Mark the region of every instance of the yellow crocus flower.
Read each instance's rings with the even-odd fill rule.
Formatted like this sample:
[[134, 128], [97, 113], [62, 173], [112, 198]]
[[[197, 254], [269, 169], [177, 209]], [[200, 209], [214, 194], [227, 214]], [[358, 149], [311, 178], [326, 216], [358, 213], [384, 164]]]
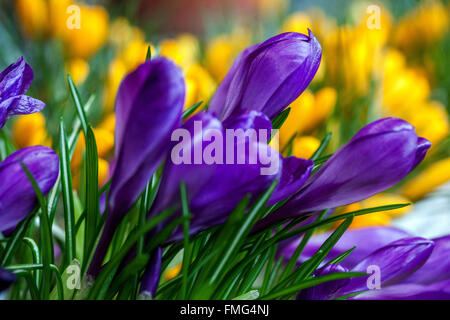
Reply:
[[98, 161], [98, 182], [99, 186], [103, 186], [107, 181], [109, 177], [109, 162], [101, 158], [99, 158]]
[[280, 129], [280, 143], [283, 147], [295, 133], [299, 134], [313, 130], [333, 113], [337, 98], [337, 93], [335, 89], [330, 87], [326, 87], [321, 89], [314, 94], [307, 90], [290, 105], [291, 111], [288, 118]]
[[218, 84], [221, 82], [227, 73], [235, 59], [239, 54], [242, 51], [250, 44], [250, 34], [247, 30], [238, 28], [232, 34], [223, 34], [216, 37], [209, 41], [206, 47], [205, 58], [204, 64], [207, 69], [214, 78]]
[[164, 277], [165, 281], [168, 281], [176, 277], [180, 273], [182, 266], [182, 264], [180, 263], [168, 269], [165, 273]]
[[76, 4], [80, 9], [79, 29], [78, 27], [69, 28], [65, 27], [62, 37], [67, 53], [70, 57], [75, 57], [87, 59], [100, 49], [105, 43], [108, 37], [109, 19], [109, 15], [105, 8], [98, 6], [92, 6], [81, 4]]
[[206, 69], [205, 69], [198, 64], [194, 64], [190, 67], [189, 67], [186, 73], [186, 97], [185, 108], [191, 107], [193, 105], [201, 101], [207, 102], [211, 97], [214, 92], [216, 87], [216, 83]]
[[46, 122], [44, 117], [42, 113], [33, 113], [35, 114], [21, 115], [14, 121], [12, 129], [13, 137], [13, 141], [17, 148], [23, 148], [31, 146], [38, 145], [51, 146], [51, 139], [48, 135], [46, 128]]
[[98, 127], [99, 129], [103, 129], [108, 131], [113, 134], [114, 134], [115, 130], [115, 114], [113, 113], [111, 113], [104, 117], [102, 121]]
[[310, 159], [314, 153], [319, 148], [320, 144], [320, 140], [312, 136], [303, 136], [299, 137], [296, 137], [293, 142], [293, 146], [292, 155], [299, 158]]
[[169, 58], [173, 60], [180, 66], [184, 69], [188, 68], [198, 60], [200, 47], [197, 39], [193, 35], [185, 33], [180, 35], [176, 38], [172, 39], [166, 39], [160, 42], [159, 46], [160, 48], [160, 55]]
[[449, 22], [450, 18], [449, 11], [440, 1], [428, 1], [424, 4], [419, 6], [411, 12], [404, 16], [399, 22], [394, 31], [393, 42], [399, 47], [405, 50], [410, 50], [422, 46], [428, 45], [436, 42], [443, 37], [444, 34], [448, 32]]
[[66, 63], [66, 70], [70, 73], [75, 84], [78, 85], [82, 84], [86, 79], [89, 73], [89, 69], [90, 69], [88, 62], [86, 60], [79, 58], [75, 58], [70, 60]]
[[49, 14], [46, 0], [16, 0], [15, 5], [16, 12], [22, 27], [26, 34], [32, 37], [36, 37], [40, 38], [48, 34], [48, 28]]
[[[112, 150], [114, 146], [114, 135], [110, 131], [100, 128], [94, 128], [93, 130], [96, 141], [97, 146], [98, 156], [102, 158], [107, 156]], [[72, 169], [77, 169], [81, 164], [82, 160], [82, 156], [85, 149], [85, 139], [83, 133], [79, 137], [72, 159], [71, 164]]]
[[418, 175], [406, 183], [403, 189], [403, 194], [408, 197], [412, 199], [419, 199], [431, 192], [436, 188], [442, 185], [450, 180], [450, 158], [446, 158], [432, 164], [422, 172]]

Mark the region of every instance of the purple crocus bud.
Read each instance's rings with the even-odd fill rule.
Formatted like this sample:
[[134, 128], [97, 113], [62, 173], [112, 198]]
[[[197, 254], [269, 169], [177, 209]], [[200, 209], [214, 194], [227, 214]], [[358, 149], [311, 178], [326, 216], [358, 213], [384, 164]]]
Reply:
[[[340, 264], [350, 270], [371, 253], [377, 249], [385, 246], [392, 242], [403, 238], [410, 237], [408, 233], [399, 229], [391, 227], [369, 227], [347, 230], [328, 254], [323, 263], [326, 263], [356, 246], [356, 247]], [[306, 245], [299, 260], [302, 263], [313, 256], [315, 252], [317, 252], [321, 246], [331, 234], [331, 232], [324, 232], [313, 236]], [[281, 245], [279, 254], [289, 260], [302, 240], [302, 237], [297, 239], [287, 241]]]
[[0, 267], [0, 293], [1, 293], [7, 289], [16, 281], [17, 281], [17, 277], [12, 273]]
[[[251, 194], [253, 200], [263, 193], [275, 179], [279, 178], [281, 170], [281, 163], [279, 154], [273, 150], [264, 142], [247, 138], [227, 140], [227, 130], [241, 129], [243, 133], [248, 129], [270, 129], [270, 121], [263, 115], [250, 111], [228, 121], [225, 130], [220, 121], [210, 113], [206, 112], [200, 113], [189, 119], [182, 127], [179, 136], [188, 136], [181, 142], [177, 142], [178, 147], [172, 147], [171, 159], [166, 162], [160, 187], [154, 206], [151, 211], [152, 215], [169, 206], [177, 205], [180, 209], [180, 195], [179, 190], [181, 180], [186, 184], [190, 209], [193, 215], [190, 227], [190, 232], [194, 233], [224, 222], [229, 214], [246, 194]], [[268, 175], [261, 174], [261, 169], [268, 165], [258, 161], [250, 163], [250, 154], [269, 154], [275, 157], [279, 167], [274, 174]], [[214, 161], [206, 162], [208, 156], [204, 156], [215, 141], [224, 146], [222, 152], [218, 152], [217, 156]], [[178, 228], [169, 240], [173, 241], [183, 238], [182, 229]], [[180, 162], [178, 155], [182, 150], [184, 162]]]
[[396, 118], [385, 118], [374, 122], [361, 129], [347, 144], [340, 149], [328, 160], [282, 208], [258, 224], [257, 229], [280, 220], [330, 208], [334, 208], [360, 201], [391, 187], [404, 178], [423, 158], [427, 150], [431, 145], [427, 140], [417, 137], [413, 126], [406, 121]]
[[144, 63], [126, 77], [120, 85], [116, 101], [115, 168], [112, 176], [105, 227], [88, 273], [93, 276], [97, 275], [111, 239], [117, 226], [139, 196], [158, 167], [167, 151], [172, 131], [180, 125], [185, 93], [185, 85], [181, 69], [168, 59], [161, 57]]
[[449, 235], [432, 240], [434, 241], [435, 246], [431, 255], [425, 264], [420, 269], [405, 280], [404, 283], [429, 284], [450, 279], [450, 235]]
[[[432, 253], [434, 246], [433, 241], [421, 238], [416, 237], [397, 240], [373, 252], [354, 267], [351, 270], [355, 272], [367, 272], [373, 274], [378, 273], [379, 277], [379, 283], [377, 286], [380, 288], [387, 286], [398, 284], [416, 271], [425, 263]], [[352, 278], [350, 282], [338, 292], [343, 295], [374, 289], [368, 287], [369, 278], [363, 277], [359, 278]]]
[[143, 296], [147, 298], [148, 297], [152, 299], [155, 297], [159, 282], [161, 274], [162, 256], [162, 250], [159, 246], [152, 254], [151, 258], [148, 264], [148, 267], [143, 276], [141, 283], [140, 291]]
[[[321, 284], [304, 290], [300, 291], [296, 299], [299, 300], [330, 300], [339, 297], [337, 294], [340, 288], [344, 287], [349, 283], [350, 279], [340, 279]], [[341, 272], [348, 272], [348, 269], [338, 264], [331, 264], [323, 267], [315, 271], [313, 274], [315, 277], [319, 277], [334, 273]]]
[[220, 120], [225, 120], [231, 115], [247, 110], [256, 110], [262, 112], [272, 119], [298, 97], [307, 87], [316, 73], [320, 64], [322, 51], [319, 43], [310, 30], [309, 36], [293, 32], [277, 35], [259, 44], [253, 45], [241, 53], [220, 85], [211, 101], [209, 110], [215, 113]]
[[10, 232], [14, 230], [17, 224], [29, 214], [37, 204], [37, 200], [35, 192], [21, 164], [25, 165], [33, 176], [43, 194], [46, 195], [51, 189], [57, 180], [59, 172], [59, 158], [52, 149], [42, 146], [34, 146], [19, 150], [9, 156], [0, 163], [0, 232]]
[[8, 118], [14, 115], [25, 114], [29, 114], [41, 111], [46, 106], [43, 102], [25, 95], [29, 88], [33, 79], [33, 70], [25, 61], [23, 57], [19, 57], [18, 61], [8, 67], [2, 72], [0, 74], [0, 130], [8, 119]]

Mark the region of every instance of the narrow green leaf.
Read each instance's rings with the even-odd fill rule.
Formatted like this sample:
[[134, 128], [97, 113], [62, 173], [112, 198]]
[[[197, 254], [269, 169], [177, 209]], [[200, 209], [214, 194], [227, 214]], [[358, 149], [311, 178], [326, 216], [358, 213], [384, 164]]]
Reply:
[[187, 119], [190, 116], [194, 113], [195, 113], [198, 108], [203, 104], [203, 101], [201, 101], [197, 103], [190, 107], [185, 110], [184, 111], [182, 116], [183, 120]]
[[191, 249], [189, 241], [190, 223], [189, 219], [190, 215], [187, 192], [185, 183], [181, 181], [180, 186], [180, 191], [182, 207], [182, 214], [184, 219], [183, 224], [184, 246], [184, 251], [182, 267], [182, 283], [181, 298], [182, 300], [186, 299], [188, 278], [191, 253]]
[[61, 181], [63, 197], [65, 229], [65, 245], [64, 256], [65, 266], [69, 265], [76, 256], [75, 225], [75, 221], [74, 204], [72, 184], [72, 176], [70, 166], [70, 160], [69, 149], [63, 121], [61, 118], [60, 123], [60, 161]]
[[146, 61], [151, 60], [152, 54], [151, 50], [151, 46], [149, 45], [147, 50], [146, 57]]
[[280, 129], [284, 123], [287, 119], [290, 113], [291, 109], [291, 107], [288, 107], [279, 114], [272, 122], [272, 128], [276, 130]]
[[331, 139], [332, 135], [332, 133], [328, 133], [322, 141], [319, 147], [314, 153], [311, 158], [311, 160], [315, 161], [315, 160], [319, 159], [319, 158], [328, 145]]

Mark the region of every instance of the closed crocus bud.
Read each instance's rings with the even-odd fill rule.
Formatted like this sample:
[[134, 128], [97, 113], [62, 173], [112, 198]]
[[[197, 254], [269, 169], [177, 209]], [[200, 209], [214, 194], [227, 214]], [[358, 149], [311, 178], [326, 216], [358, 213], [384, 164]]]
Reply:
[[[406, 238], [395, 241], [375, 251], [368, 256], [356, 265], [351, 271], [356, 272], [366, 272], [372, 274], [378, 273], [379, 277], [379, 282], [378, 287], [383, 288], [392, 285], [398, 284], [415, 272], [425, 263], [432, 253], [434, 246], [434, 242], [430, 240], [416, 237], [411, 238]], [[367, 277], [361, 277], [359, 278], [352, 278], [350, 282], [338, 291], [342, 295], [360, 292], [368, 289], [368, 281]]]
[[17, 277], [12, 273], [0, 267], [0, 293], [1, 293], [7, 289], [16, 281], [17, 281]]
[[310, 31], [309, 36], [298, 33], [284, 33], [271, 38], [259, 44], [253, 45], [241, 53], [220, 85], [211, 101], [209, 110], [216, 113], [220, 120], [224, 120], [234, 113], [244, 110], [254, 110], [262, 112], [268, 117], [272, 119], [297, 98], [308, 86], [318, 69], [321, 59], [321, 45]]
[[0, 74], [0, 130], [8, 119], [8, 118], [14, 115], [25, 114], [29, 114], [41, 111], [46, 106], [43, 102], [25, 95], [29, 88], [33, 79], [33, 70], [25, 61], [22, 56], [18, 61], [8, 67], [2, 72]]
[[159, 165], [163, 157], [168, 151], [170, 139], [173, 130], [181, 124], [181, 117], [185, 96], [185, 91], [183, 75], [181, 69], [168, 59], [161, 57], [144, 63], [126, 77], [120, 86], [116, 101], [115, 150], [115, 165], [112, 175], [107, 214], [106, 224], [92, 263], [88, 273], [93, 276], [97, 275], [110, 241], [117, 226], [136, 200]]
[[391, 187], [401, 180], [422, 161], [431, 144], [427, 140], [417, 136], [412, 125], [405, 121], [397, 118], [386, 118], [374, 122], [361, 129], [347, 144], [340, 149], [309, 179], [301, 190], [296, 194], [281, 208], [260, 223], [260, 225], [266, 225], [285, 218], [293, 217], [308, 213], [341, 206], [360, 201]]
[[59, 172], [59, 161], [58, 157], [52, 149], [42, 146], [35, 146], [22, 149], [12, 154], [0, 163], [0, 232], [9, 232], [15, 229], [16, 225], [28, 215], [37, 204], [37, 200], [35, 192], [21, 164], [25, 165], [33, 176], [43, 194], [46, 195], [56, 182]]

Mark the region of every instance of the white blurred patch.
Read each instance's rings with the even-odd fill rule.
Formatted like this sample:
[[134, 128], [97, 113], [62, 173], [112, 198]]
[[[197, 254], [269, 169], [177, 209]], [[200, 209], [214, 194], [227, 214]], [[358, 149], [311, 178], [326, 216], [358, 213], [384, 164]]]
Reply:
[[393, 221], [393, 226], [400, 228], [416, 236], [419, 236], [427, 238], [435, 238], [450, 234], [450, 183], [439, 188], [433, 193], [423, 200], [416, 203], [413, 210], [408, 214]]

